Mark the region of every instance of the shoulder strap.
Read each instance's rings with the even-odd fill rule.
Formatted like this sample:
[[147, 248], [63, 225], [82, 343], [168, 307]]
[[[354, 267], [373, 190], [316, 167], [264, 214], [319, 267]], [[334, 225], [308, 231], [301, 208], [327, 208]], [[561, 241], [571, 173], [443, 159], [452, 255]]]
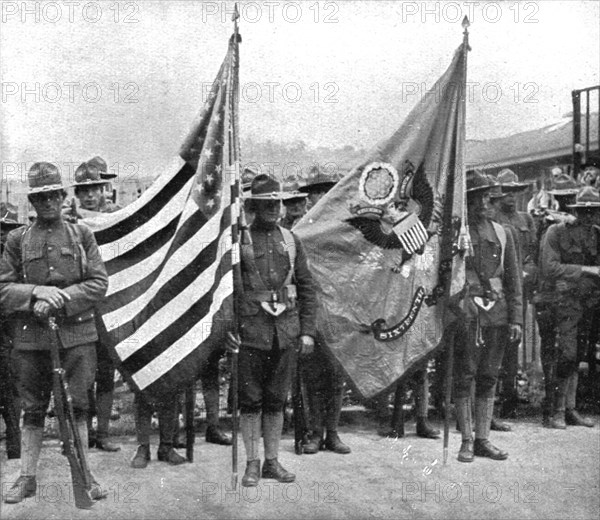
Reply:
[[23, 282], [27, 283], [27, 277], [25, 267], [25, 258], [24, 251], [26, 251], [29, 246], [31, 233], [30, 232], [33, 224], [28, 224], [21, 234], [20, 242], [20, 246], [21, 268], [22, 272], [21, 274], [23, 278]]
[[294, 237], [291, 231], [283, 227], [279, 226], [279, 228], [282, 234], [284, 242], [284, 245], [289, 257], [291, 270], [293, 273], [295, 266], [295, 262], [297, 254], [296, 245]]
[[81, 273], [84, 278], [87, 276], [88, 266], [88, 261], [86, 252], [83, 244], [82, 231], [79, 223], [64, 222], [70, 239], [74, 246], [74, 253], [78, 258], [76, 259], [80, 261]]
[[292, 232], [284, 227], [279, 226], [280, 231], [281, 230], [284, 242], [284, 246], [288, 254], [290, 265], [290, 269], [287, 275], [285, 280], [284, 285], [288, 285], [292, 284], [292, 282], [295, 270], [295, 263], [297, 252], [295, 240]]
[[505, 254], [507, 239], [506, 232], [505, 228], [501, 225], [493, 221], [491, 221], [495, 232], [500, 242], [501, 248], [501, 262], [500, 267], [502, 273], [504, 269]]

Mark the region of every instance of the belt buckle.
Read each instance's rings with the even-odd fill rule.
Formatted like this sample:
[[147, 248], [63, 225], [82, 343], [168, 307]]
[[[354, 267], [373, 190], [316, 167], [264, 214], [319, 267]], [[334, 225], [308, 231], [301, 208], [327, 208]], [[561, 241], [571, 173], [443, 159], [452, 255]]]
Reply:
[[261, 307], [269, 314], [275, 317], [279, 316], [286, 310], [286, 306], [278, 301], [278, 294], [274, 290], [271, 294], [271, 301], [267, 302], [261, 302]]

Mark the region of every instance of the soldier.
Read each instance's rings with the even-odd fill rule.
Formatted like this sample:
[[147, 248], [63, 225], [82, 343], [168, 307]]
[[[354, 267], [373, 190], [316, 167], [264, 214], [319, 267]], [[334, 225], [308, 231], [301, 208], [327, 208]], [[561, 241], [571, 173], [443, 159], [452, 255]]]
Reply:
[[[473, 249], [473, 256], [467, 256], [466, 264], [467, 293], [465, 297], [465, 315], [457, 332], [455, 359], [455, 401], [457, 417], [463, 441], [457, 459], [462, 462], [473, 462], [474, 455], [500, 460], [506, 459], [509, 454], [492, 445], [488, 439], [493, 414], [495, 389], [502, 360], [507, 345], [513, 345], [521, 339], [522, 296], [516, 250], [512, 235], [504, 227], [488, 219], [488, 206], [490, 183], [484, 176], [476, 172], [467, 177], [467, 201], [469, 230]], [[473, 381], [475, 381], [475, 442], [473, 436], [470, 394]]]
[[[517, 256], [519, 261], [523, 287], [523, 309], [527, 307], [527, 302], [532, 300], [537, 268], [535, 263], [536, 241], [536, 233], [535, 224], [532, 216], [526, 212], [516, 211], [516, 195], [527, 190], [528, 184], [519, 182], [517, 175], [509, 169], [504, 169], [498, 173], [497, 181], [501, 188], [501, 196], [496, 213], [496, 221], [502, 225], [510, 225], [517, 231], [518, 237], [516, 244], [518, 248]], [[504, 360], [501, 372], [501, 397], [502, 403], [501, 416], [506, 417], [515, 416], [518, 405], [518, 396], [516, 386], [519, 362], [518, 357], [519, 349], [508, 349], [505, 354]], [[495, 418], [491, 428], [501, 431], [510, 431], [510, 427]]]
[[[542, 366], [544, 373], [545, 397], [542, 406], [542, 423], [544, 427], [551, 427], [550, 420], [553, 412], [556, 365], [556, 335], [557, 329], [556, 300], [554, 291], [544, 287], [544, 278], [540, 276], [538, 282], [538, 289], [534, 299], [536, 318], [540, 335], [541, 354]], [[538, 225], [538, 248], [536, 264], [540, 266], [540, 247], [546, 232], [552, 224], [567, 223], [574, 224], [575, 218], [567, 205], [574, 203], [578, 192], [578, 185], [570, 176], [563, 174], [555, 178], [554, 186], [549, 192], [558, 203], [558, 211], [546, 210]]]
[[307, 208], [307, 198], [308, 194], [300, 192], [298, 183], [294, 181], [294, 182], [285, 183], [283, 187], [284, 191], [290, 194], [290, 198], [283, 201], [283, 204], [285, 208], [285, 215], [281, 220], [280, 225], [290, 231], [296, 223], [306, 214]]
[[[6, 450], [8, 459], [15, 459], [20, 458], [21, 443], [20, 420], [20, 406], [15, 381], [14, 367], [10, 364], [10, 356], [12, 348], [12, 343], [8, 333], [9, 326], [8, 320], [0, 313], [0, 410], [6, 426]], [[9, 232], [21, 226], [16, 220], [16, 215], [7, 211], [6, 216], [0, 219], [0, 257], [4, 249], [4, 245]]]
[[98, 155], [86, 162], [89, 169], [97, 169], [102, 180], [106, 181], [103, 187], [102, 195], [100, 201], [100, 211], [106, 213], [111, 213], [122, 208], [116, 204], [115, 193], [112, 187], [111, 181], [117, 177], [117, 174], [107, 172], [107, 163]]
[[[280, 215], [281, 201], [289, 196], [280, 190], [280, 183], [262, 173], [253, 180], [250, 194], [251, 208], [256, 216], [249, 230], [253, 244], [242, 246], [242, 275], [243, 291], [240, 297], [240, 321], [241, 341], [229, 332], [228, 337], [229, 348], [239, 348], [240, 405], [241, 411], [240, 425], [247, 458], [247, 467], [241, 484], [246, 487], [257, 486], [260, 478], [273, 478], [280, 482], [294, 482], [295, 475], [285, 470], [278, 461], [278, 452], [283, 423], [283, 407], [289, 390], [298, 349], [304, 355], [314, 350], [316, 300], [314, 287], [303, 248], [298, 238], [292, 232], [276, 225]], [[264, 441], [265, 461], [260, 472], [259, 444], [262, 430]]]
[[[208, 358], [205, 365], [200, 372], [200, 376], [206, 412], [206, 426], [205, 438], [206, 442], [221, 445], [228, 446], [232, 444], [232, 440], [231, 436], [224, 432], [220, 426], [219, 418], [220, 398], [219, 371], [219, 362], [224, 353], [223, 349], [215, 349]], [[177, 449], [186, 447], [185, 443], [180, 440], [181, 430], [178, 426], [173, 442], [173, 447]], [[180, 395], [178, 401], [178, 416], [183, 408], [183, 396]]]
[[299, 187], [299, 191], [308, 195], [307, 209], [310, 210], [337, 182], [339, 180], [332, 175], [321, 172], [317, 167], [313, 167], [309, 173], [308, 182], [304, 185]]
[[[568, 204], [576, 213], [576, 221], [552, 225], [543, 237], [540, 253], [541, 276], [540, 293], [554, 295], [558, 340], [554, 352], [546, 353], [546, 364], [550, 359], [557, 369], [550, 375], [554, 383], [545, 387], [554, 393], [554, 398], [548, 398], [548, 403], [554, 404], [548, 424], [550, 428], [565, 429], [567, 424], [592, 427], [594, 423], [590, 420], [581, 416], [576, 409], [576, 400], [578, 365], [577, 339], [578, 327], [586, 310], [595, 307], [600, 299], [600, 253], [597, 227], [600, 223], [600, 196], [595, 188], [587, 186], [578, 191], [575, 204]], [[555, 345], [545, 345], [546, 351]]]
[[[300, 373], [306, 388], [308, 400], [309, 422], [308, 426], [310, 433], [305, 440], [302, 451], [306, 454], [315, 454], [322, 450], [328, 450], [340, 454], [349, 454], [352, 449], [340, 440], [337, 430], [342, 408], [344, 389], [344, 377], [343, 372], [339, 364], [327, 349], [321, 336], [317, 333], [315, 349], [311, 354], [300, 356]], [[308, 184], [299, 188], [296, 183], [287, 187], [291, 198], [283, 201], [286, 208], [286, 215], [283, 220], [283, 226], [292, 225], [301, 219], [306, 212], [306, 196], [313, 207], [338, 181], [330, 176], [321, 174], [318, 169], [314, 169]]]
[[[519, 232], [513, 225], [509, 223], [502, 209], [504, 200], [506, 195], [502, 188], [492, 176], [486, 176], [491, 185], [489, 192], [489, 218], [500, 224], [511, 234], [515, 246], [520, 243], [520, 236]], [[516, 409], [517, 395], [516, 397], [515, 380], [518, 369], [518, 348], [513, 349], [509, 349], [505, 354], [501, 371], [502, 387], [505, 400], [505, 404], [512, 403], [514, 409]], [[495, 413], [491, 423], [491, 430], [498, 431], [508, 432], [512, 431], [512, 427], [507, 423], [500, 420]], [[516, 251], [517, 261], [520, 267], [519, 273], [521, 277], [520, 283], [522, 284], [523, 264], [522, 253], [520, 248], [516, 246]]]
[[[95, 343], [98, 337], [94, 319], [94, 307], [105, 295], [108, 285], [108, 277], [92, 232], [85, 226], [63, 222], [61, 210], [66, 195], [57, 166], [40, 161], [34, 164], [28, 172], [29, 200], [35, 209], [37, 217], [34, 224], [14, 230], [9, 234], [0, 268], [0, 306], [3, 312], [10, 317], [12, 339], [14, 347], [12, 355], [17, 375], [17, 387], [24, 413], [21, 447], [21, 475], [4, 497], [6, 503], [16, 503], [35, 495], [37, 466], [41, 449], [45, 414], [52, 390], [52, 365], [49, 349], [49, 329], [45, 324], [50, 314], [56, 314], [61, 325], [59, 334], [62, 341], [61, 361], [71, 391], [77, 426], [84, 448], [87, 449], [87, 433], [88, 391], [93, 383], [96, 367]], [[96, 500], [107, 495], [94, 480], [90, 496]]]
[[157, 452], [157, 459], [172, 465], [178, 465], [188, 462], [186, 458], [177, 453], [173, 444], [178, 425], [178, 401], [179, 397], [177, 392], [170, 392], [164, 395], [156, 402], [152, 402], [147, 396], [140, 392], [136, 392], [134, 402], [136, 434], [138, 443], [138, 447], [130, 464], [132, 468], [141, 469], [146, 468], [151, 458], [150, 449], [151, 419], [155, 409], [157, 413], [159, 429], [159, 446]]
[[[89, 399], [90, 405], [90, 412], [88, 416], [89, 448], [95, 447], [102, 451], [111, 452], [119, 451], [120, 447], [112, 443], [108, 438], [109, 424], [113, 402], [115, 367], [107, 348], [102, 342], [97, 341], [97, 368], [95, 380], [95, 391], [93, 385], [90, 391]], [[89, 162], [80, 165], [75, 172], [75, 183], [73, 184], [75, 195], [79, 201], [80, 207], [90, 212], [109, 213], [119, 209], [109, 204], [103, 203], [103, 187], [108, 181], [101, 179], [100, 170], [94, 165]], [[97, 432], [92, 429], [92, 416], [97, 415]], [[96, 320], [100, 320], [100, 314], [96, 312]]]

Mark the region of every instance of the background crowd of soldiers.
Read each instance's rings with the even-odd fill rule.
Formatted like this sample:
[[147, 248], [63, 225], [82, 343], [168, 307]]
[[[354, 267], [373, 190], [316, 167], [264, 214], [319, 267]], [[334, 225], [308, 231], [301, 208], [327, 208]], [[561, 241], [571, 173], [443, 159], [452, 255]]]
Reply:
[[[455, 343], [454, 394], [458, 426], [463, 438], [458, 460], [469, 463], [477, 455], [503, 460], [509, 455], [488, 442], [489, 430], [510, 431], [510, 426], [493, 415], [497, 387], [503, 417], [515, 416], [519, 400], [515, 384], [518, 368], [518, 345], [522, 337], [523, 309], [533, 304], [540, 335], [545, 387], [543, 422], [545, 427], [562, 429], [569, 425], [593, 427], [594, 423], [577, 412], [576, 402], [579, 362], [597, 342], [595, 324], [600, 310], [600, 158], [590, 157], [576, 180], [565, 174], [554, 176], [552, 189], [534, 196], [526, 213], [517, 209], [518, 196], [529, 187], [507, 168], [493, 178], [478, 171], [467, 174], [467, 202], [474, 255], [467, 259], [467, 292], [461, 309], [455, 311], [464, 318], [444, 338]], [[314, 314], [305, 310], [314, 297], [314, 290], [306, 279], [299, 295], [288, 277], [305, 277], [303, 247], [289, 231], [338, 181], [315, 169], [307, 179], [285, 183], [282, 188], [274, 179], [248, 170], [244, 172], [247, 218], [251, 222], [258, 211], [265, 237], [260, 234], [261, 227], [249, 225], [258, 243], [268, 248], [274, 228], [285, 243], [295, 240], [294, 258], [278, 259], [287, 299], [299, 301], [300, 319], [298, 359], [277, 358], [289, 368], [289, 378], [273, 382], [273, 388], [241, 388], [242, 429], [248, 464], [242, 485], [256, 486], [260, 477], [289, 482], [295, 478], [276, 461], [286, 396], [291, 385], [306, 398], [306, 431], [301, 452], [314, 455], [322, 449], [345, 455], [352, 449], [339, 438], [338, 427], [345, 389], [344, 372], [314, 328]], [[41, 444], [41, 428], [50, 396], [50, 390], [37, 388], [35, 400], [23, 379], [34, 377], [24, 368], [23, 351], [38, 353], [46, 348], [43, 344], [25, 346], [6, 325], [15, 323], [15, 313], [31, 312], [30, 320], [46, 317], [52, 308], [87, 321], [87, 317], [68, 310], [72, 296], [61, 289], [22, 297], [14, 288], [26, 266], [22, 258], [11, 256], [25, 234], [52, 230], [21, 225], [9, 213], [1, 219], [2, 248], [11, 230], [20, 229], [11, 235], [0, 273], [0, 301], [4, 315], [0, 341], [0, 406], [6, 427], [6, 453], [9, 458], [22, 458], [21, 477], [3, 499], [14, 504], [35, 493], [35, 477]], [[104, 190], [111, 178], [104, 160], [97, 156], [76, 169], [73, 187], [78, 203], [66, 204], [66, 191], [56, 167], [48, 163], [36, 163], [29, 172], [30, 199], [42, 223], [43, 204], [60, 203], [61, 222], [77, 223], [83, 212], [112, 212], [120, 209]], [[97, 362], [90, 381], [81, 382], [87, 396], [77, 395], [85, 445], [109, 452], [121, 449], [108, 438], [116, 370], [106, 347], [91, 333], [70, 345], [92, 349]], [[226, 348], [237, 349], [251, 340], [230, 335], [223, 349], [214, 353], [200, 376], [207, 410], [206, 441], [229, 446], [233, 440], [219, 427], [219, 361]], [[159, 423], [158, 460], [180, 465], [187, 460], [175, 451], [181, 446], [177, 436], [182, 396], [172, 394], [156, 407]], [[436, 439], [441, 433], [428, 422], [429, 396], [428, 372], [425, 363], [412, 377], [417, 436]], [[139, 393], [135, 397], [135, 417], [138, 448], [131, 462], [132, 467], [145, 468], [150, 460], [150, 420], [155, 408]], [[104, 294], [107, 278], [103, 266], [98, 272], [99, 285], [78, 312], [89, 310], [93, 320], [100, 319], [93, 306]], [[268, 348], [266, 358], [246, 358], [243, 370], [250, 381], [274, 360]], [[90, 240], [88, 258], [99, 257], [92, 234], [63, 236], [67, 246]], [[404, 391], [397, 391], [391, 434], [403, 436], [403, 426], [397, 419], [403, 406]], [[257, 444], [261, 436], [261, 419], [266, 461], [261, 472]], [[282, 333], [275, 326], [273, 350], [284, 352]], [[256, 289], [256, 279], [249, 275], [244, 282], [256, 296], [270, 291]], [[46, 280], [31, 280], [35, 287], [59, 285], [50, 273]], [[276, 302], [256, 301], [260, 303], [278, 318]], [[265, 396], [276, 387], [279, 396], [267, 405]], [[50, 245], [40, 257], [51, 263]], [[97, 430], [91, 429], [91, 416], [97, 415]], [[69, 274], [78, 282], [89, 274]], [[93, 498], [103, 497], [99, 486]], [[277, 228], [266, 225], [274, 217]], [[21, 427], [21, 407], [25, 413]], [[255, 264], [253, 256], [245, 261]]]

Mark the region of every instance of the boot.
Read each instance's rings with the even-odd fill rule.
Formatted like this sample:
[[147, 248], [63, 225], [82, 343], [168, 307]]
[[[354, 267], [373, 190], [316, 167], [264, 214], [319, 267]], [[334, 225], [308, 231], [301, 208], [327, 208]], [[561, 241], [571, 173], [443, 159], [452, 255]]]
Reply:
[[424, 438], [435, 439], [439, 438], [440, 434], [440, 429], [435, 428], [431, 425], [426, 417], [417, 417], [417, 423], [416, 428], [417, 436]]
[[498, 417], [492, 417], [491, 426], [490, 424], [490, 429], [496, 431], [508, 432], [512, 431], [512, 430], [511, 426], [497, 418]]
[[476, 398], [475, 403], [475, 434], [476, 438], [474, 444], [474, 456], [488, 457], [494, 460], [504, 460], [508, 458], [508, 453], [501, 450], [491, 444], [488, 439], [490, 430], [494, 407], [494, 397], [489, 398]]
[[316, 454], [320, 450], [323, 443], [323, 431], [316, 431], [310, 433], [307, 438], [306, 442], [302, 446], [302, 452], [305, 454]]
[[36, 478], [37, 466], [42, 446], [43, 428], [29, 425], [25, 425], [22, 430], [21, 435], [21, 474], [15, 483], [4, 496], [4, 502], [9, 503], [18, 503], [27, 498], [35, 495], [37, 488]]
[[240, 428], [245, 448], [247, 460], [247, 465], [245, 473], [242, 479], [242, 486], [247, 487], [254, 487], [258, 485], [260, 477], [259, 445], [261, 436], [261, 413], [242, 413], [240, 416]]
[[568, 383], [568, 378], [556, 379], [556, 384], [554, 394], [554, 401], [553, 414], [550, 419], [549, 423], [549, 427], [555, 429], [566, 429], [565, 417], [566, 395], [566, 391]]
[[242, 487], [254, 487], [258, 485], [260, 477], [260, 458], [255, 460], [247, 461], [246, 469], [244, 475], [242, 479]]
[[265, 459], [262, 470], [262, 478], [270, 479], [274, 479], [282, 483], [290, 483], [295, 481], [295, 474], [289, 472], [283, 468], [276, 458], [272, 459]]
[[472, 462], [474, 458], [473, 451], [473, 437], [472, 418], [470, 398], [468, 397], [456, 397], [455, 402], [456, 412], [458, 425], [462, 435], [462, 440], [461, 447], [458, 454], [458, 460], [461, 462]]
[[37, 488], [36, 476], [25, 476], [21, 475], [9, 490], [4, 495], [4, 502], [11, 504], [18, 503], [27, 498], [35, 496]]
[[219, 425], [208, 425], [207, 428], [205, 438], [206, 442], [221, 445], [225, 445], [227, 446], [232, 445], [232, 438], [220, 429]]
[[138, 446], [136, 453], [133, 458], [130, 464], [132, 468], [141, 469], [146, 468], [151, 458], [150, 452], [150, 448], [149, 444], [142, 444]]
[[99, 450], [109, 452], [115, 452], [120, 450], [120, 447], [112, 443], [108, 439], [108, 434], [109, 422], [111, 415], [111, 411], [113, 399], [113, 391], [105, 392], [97, 393], [96, 399], [97, 423], [98, 421], [95, 445]]
[[176, 407], [165, 405], [161, 405], [158, 412], [159, 428], [159, 445], [157, 453], [157, 459], [168, 463], [172, 465], [179, 465], [188, 462], [186, 458], [178, 454], [173, 447], [173, 438], [175, 433], [175, 429], [178, 428], [178, 411]]
[[187, 459], [176, 452], [176, 451], [171, 444], [159, 444], [159, 447], [157, 451], [157, 459], [160, 461], [166, 462], [172, 465], [178, 465], [186, 463]]
[[351, 453], [351, 448], [342, 442], [339, 437], [337, 431], [327, 431], [327, 435], [324, 444], [324, 448], [329, 451], [332, 451], [339, 454], [347, 454]]

